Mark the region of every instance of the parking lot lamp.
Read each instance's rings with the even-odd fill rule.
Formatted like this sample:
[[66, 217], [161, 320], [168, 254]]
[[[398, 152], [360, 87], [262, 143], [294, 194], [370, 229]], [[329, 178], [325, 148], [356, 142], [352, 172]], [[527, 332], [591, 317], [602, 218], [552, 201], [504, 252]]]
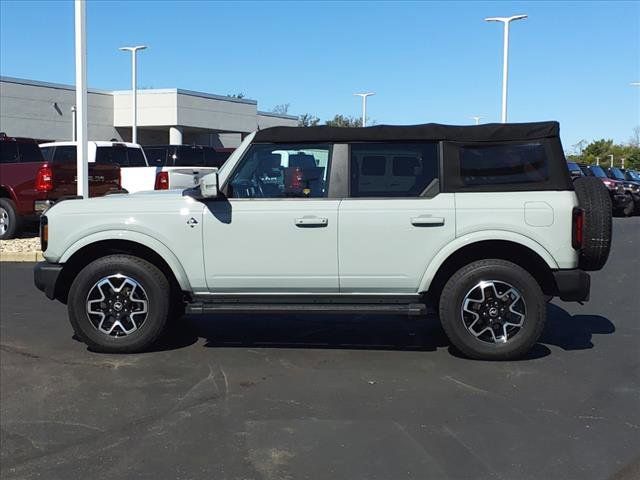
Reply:
[[527, 15], [522, 14], [509, 17], [491, 17], [485, 18], [485, 21], [493, 21], [502, 22], [504, 26], [503, 51], [503, 73], [502, 96], [502, 102], [501, 123], [507, 123], [507, 96], [508, 74], [508, 60], [509, 38], [509, 28], [510, 22], [527, 18]]
[[88, 170], [88, 123], [86, 58], [86, 5], [85, 0], [75, 0], [74, 7], [75, 66], [76, 94], [76, 135], [77, 143], [76, 166], [77, 170], [76, 174], [77, 178], [76, 187], [77, 195], [81, 197], [89, 197]]
[[614, 156], [615, 155], [612, 154], [608, 155], [610, 158], [610, 167], [613, 167], [614, 165]]
[[369, 93], [355, 93], [354, 96], [360, 96], [362, 99], [362, 127], [366, 127], [366, 110], [367, 96], [371, 96], [376, 94], [372, 92], [367, 92]]
[[477, 115], [469, 117], [475, 121], [475, 125], [479, 125], [480, 121], [484, 116], [482, 115]]
[[124, 51], [131, 51], [132, 67], [132, 143], [137, 143], [137, 81], [136, 77], [137, 73], [137, 68], [136, 55], [138, 50], [143, 50], [148, 47], [141, 45], [140, 46], [126, 47], [120, 47], [119, 50]]

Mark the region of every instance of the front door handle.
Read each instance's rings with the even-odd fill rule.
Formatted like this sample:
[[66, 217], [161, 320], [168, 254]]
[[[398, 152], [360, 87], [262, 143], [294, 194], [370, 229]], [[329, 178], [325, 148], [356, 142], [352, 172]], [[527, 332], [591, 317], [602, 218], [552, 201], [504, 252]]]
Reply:
[[326, 227], [328, 224], [328, 218], [324, 217], [310, 216], [303, 216], [305, 217], [295, 218], [295, 225], [300, 228], [309, 227]]
[[428, 215], [424, 215], [420, 216], [411, 218], [411, 224], [415, 226], [441, 226], [445, 224], [445, 219], [442, 217], [436, 217]]

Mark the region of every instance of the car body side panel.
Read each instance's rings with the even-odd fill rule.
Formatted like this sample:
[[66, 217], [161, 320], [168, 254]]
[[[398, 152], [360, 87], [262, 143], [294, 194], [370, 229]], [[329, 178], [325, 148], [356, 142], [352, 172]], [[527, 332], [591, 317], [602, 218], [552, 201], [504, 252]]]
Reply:
[[158, 192], [147, 195], [116, 195], [86, 200], [70, 200], [57, 204], [48, 211], [49, 237], [48, 247], [44, 254], [46, 261], [57, 263], [64, 263], [78, 250], [97, 241], [108, 240], [129, 240], [139, 243], [152, 249], [162, 256], [172, 269], [183, 289], [196, 292], [206, 288], [202, 250], [202, 220], [203, 204], [173, 191], [169, 191], [165, 194]]

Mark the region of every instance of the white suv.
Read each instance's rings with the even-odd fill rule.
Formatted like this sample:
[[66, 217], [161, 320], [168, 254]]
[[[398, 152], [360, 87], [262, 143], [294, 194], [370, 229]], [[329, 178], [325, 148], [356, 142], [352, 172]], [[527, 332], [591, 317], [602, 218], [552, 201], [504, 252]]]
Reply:
[[180, 192], [154, 192], [61, 202], [49, 210], [41, 221], [42, 248], [46, 261], [35, 267], [35, 283], [49, 297], [67, 303], [71, 322], [78, 336], [95, 350], [127, 353], [145, 349], [156, 340], [171, 317], [179, 317], [185, 306], [188, 313], [305, 311], [424, 314], [429, 303], [435, 306], [451, 343], [472, 358], [507, 359], [524, 355], [540, 337], [546, 317], [545, 299], [555, 295], [570, 301], [587, 301], [589, 294], [589, 275], [584, 271], [601, 269], [608, 257], [611, 234], [610, 198], [600, 181], [586, 177], [571, 183], [555, 122], [460, 127], [439, 125], [379, 126], [366, 128], [276, 127], [250, 134], [217, 173], [205, 176], [197, 187]]

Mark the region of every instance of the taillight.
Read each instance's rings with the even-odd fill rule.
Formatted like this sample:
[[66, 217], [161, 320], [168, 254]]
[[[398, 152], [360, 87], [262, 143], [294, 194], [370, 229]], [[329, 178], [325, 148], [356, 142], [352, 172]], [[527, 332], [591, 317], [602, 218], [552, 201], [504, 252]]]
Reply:
[[40, 217], [40, 236], [41, 250], [42, 252], [46, 251], [48, 244], [48, 220], [45, 214]]
[[45, 165], [38, 169], [36, 176], [35, 187], [36, 191], [41, 192], [50, 192], [53, 188], [53, 177], [52, 170], [49, 166]]
[[169, 189], [169, 176], [168, 172], [162, 171], [156, 174], [155, 184], [154, 189], [157, 190], [165, 190]]
[[577, 250], [581, 249], [583, 244], [584, 220], [584, 210], [577, 207], [573, 209], [572, 216], [572, 247]]

